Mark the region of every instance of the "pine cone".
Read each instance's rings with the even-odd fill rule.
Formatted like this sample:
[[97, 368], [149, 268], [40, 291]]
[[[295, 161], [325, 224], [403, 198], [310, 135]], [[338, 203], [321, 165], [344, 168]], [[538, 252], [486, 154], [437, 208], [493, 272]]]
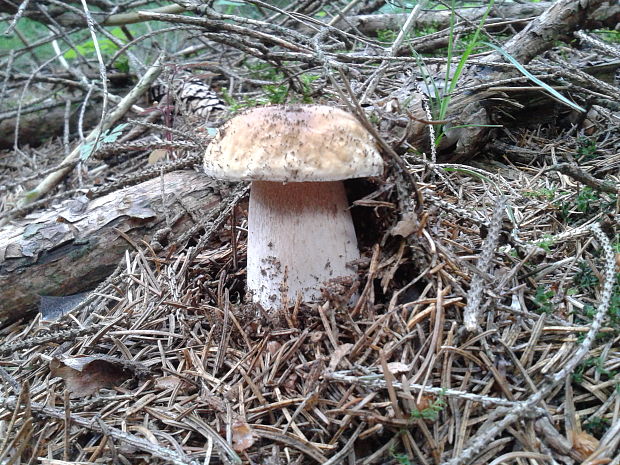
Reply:
[[182, 77], [174, 79], [172, 83], [172, 89], [169, 90], [167, 85], [163, 84], [159, 84], [151, 87], [149, 94], [152, 101], [156, 101], [160, 103], [165, 102], [174, 106], [176, 112], [186, 116], [198, 116], [207, 119], [213, 111], [219, 111], [227, 109], [225, 104], [211, 88], [200, 79], [189, 76]]

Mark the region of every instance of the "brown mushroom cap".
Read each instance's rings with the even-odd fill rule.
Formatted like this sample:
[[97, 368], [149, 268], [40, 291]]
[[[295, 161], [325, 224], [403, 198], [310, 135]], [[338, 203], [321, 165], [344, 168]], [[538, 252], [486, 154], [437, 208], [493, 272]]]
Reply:
[[383, 162], [372, 137], [353, 115], [337, 108], [323, 105], [275, 105], [253, 108], [234, 117], [221, 127], [218, 134], [207, 148], [204, 158], [204, 169], [207, 174], [217, 178], [231, 181], [242, 180], [258, 180], [288, 182], [321, 181], [333, 181], [354, 178], [380, 175], [383, 170]]

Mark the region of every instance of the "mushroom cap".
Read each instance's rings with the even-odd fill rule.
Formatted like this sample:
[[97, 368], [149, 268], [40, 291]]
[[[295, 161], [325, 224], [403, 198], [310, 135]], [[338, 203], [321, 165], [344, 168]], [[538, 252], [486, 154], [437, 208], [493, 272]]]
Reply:
[[380, 175], [383, 171], [383, 162], [374, 139], [353, 115], [337, 108], [323, 105], [276, 105], [252, 108], [236, 116], [223, 125], [207, 149], [204, 156], [204, 170], [208, 175], [229, 181], [246, 180], [256, 180], [290, 182], [336, 181], [345, 179]]

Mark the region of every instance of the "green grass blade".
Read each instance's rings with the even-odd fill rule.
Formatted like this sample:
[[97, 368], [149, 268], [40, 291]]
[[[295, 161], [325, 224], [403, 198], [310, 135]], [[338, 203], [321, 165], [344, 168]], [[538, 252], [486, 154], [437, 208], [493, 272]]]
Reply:
[[485, 43], [485, 44], [496, 50], [512, 63], [522, 74], [532, 81], [545, 89], [549, 93], [567, 105], [578, 111], [585, 112], [586, 110], [580, 106], [572, 102], [548, 85], [533, 75], [526, 69], [513, 57], [501, 48], [490, 43]]
[[455, 71], [452, 77], [450, 79], [450, 68], [452, 53], [454, 7], [455, 8], [454, 2], [452, 3], [453, 13], [451, 16], [451, 21], [449, 42], [447, 63], [446, 82], [449, 83], [446, 93], [441, 103], [439, 118], [441, 120], [445, 119], [450, 101], [450, 95], [455, 89], [459, 79], [463, 71], [468, 59], [478, 42], [478, 38], [481, 30], [484, 25], [489, 14], [494, 4], [494, 0], [491, 0], [486, 10], [481, 18], [472, 38], [468, 43], [465, 50], [458, 63]]

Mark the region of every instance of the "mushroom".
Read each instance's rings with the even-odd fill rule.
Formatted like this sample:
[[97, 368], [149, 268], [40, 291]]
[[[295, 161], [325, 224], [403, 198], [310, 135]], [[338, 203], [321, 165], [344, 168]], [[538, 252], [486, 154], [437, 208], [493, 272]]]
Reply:
[[356, 272], [348, 263], [360, 257], [356, 237], [342, 179], [381, 175], [383, 162], [372, 137], [354, 116], [337, 108], [321, 105], [276, 105], [253, 108], [229, 120], [207, 148], [204, 158], [204, 169], [208, 175], [230, 181], [251, 180], [248, 226], [247, 267], [247, 284], [254, 300], [267, 310], [278, 309], [283, 303], [283, 295], [291, 303], [300, 292], [304, 303], [319, 299], [321, 284], [331, 279], [355, 276]]

